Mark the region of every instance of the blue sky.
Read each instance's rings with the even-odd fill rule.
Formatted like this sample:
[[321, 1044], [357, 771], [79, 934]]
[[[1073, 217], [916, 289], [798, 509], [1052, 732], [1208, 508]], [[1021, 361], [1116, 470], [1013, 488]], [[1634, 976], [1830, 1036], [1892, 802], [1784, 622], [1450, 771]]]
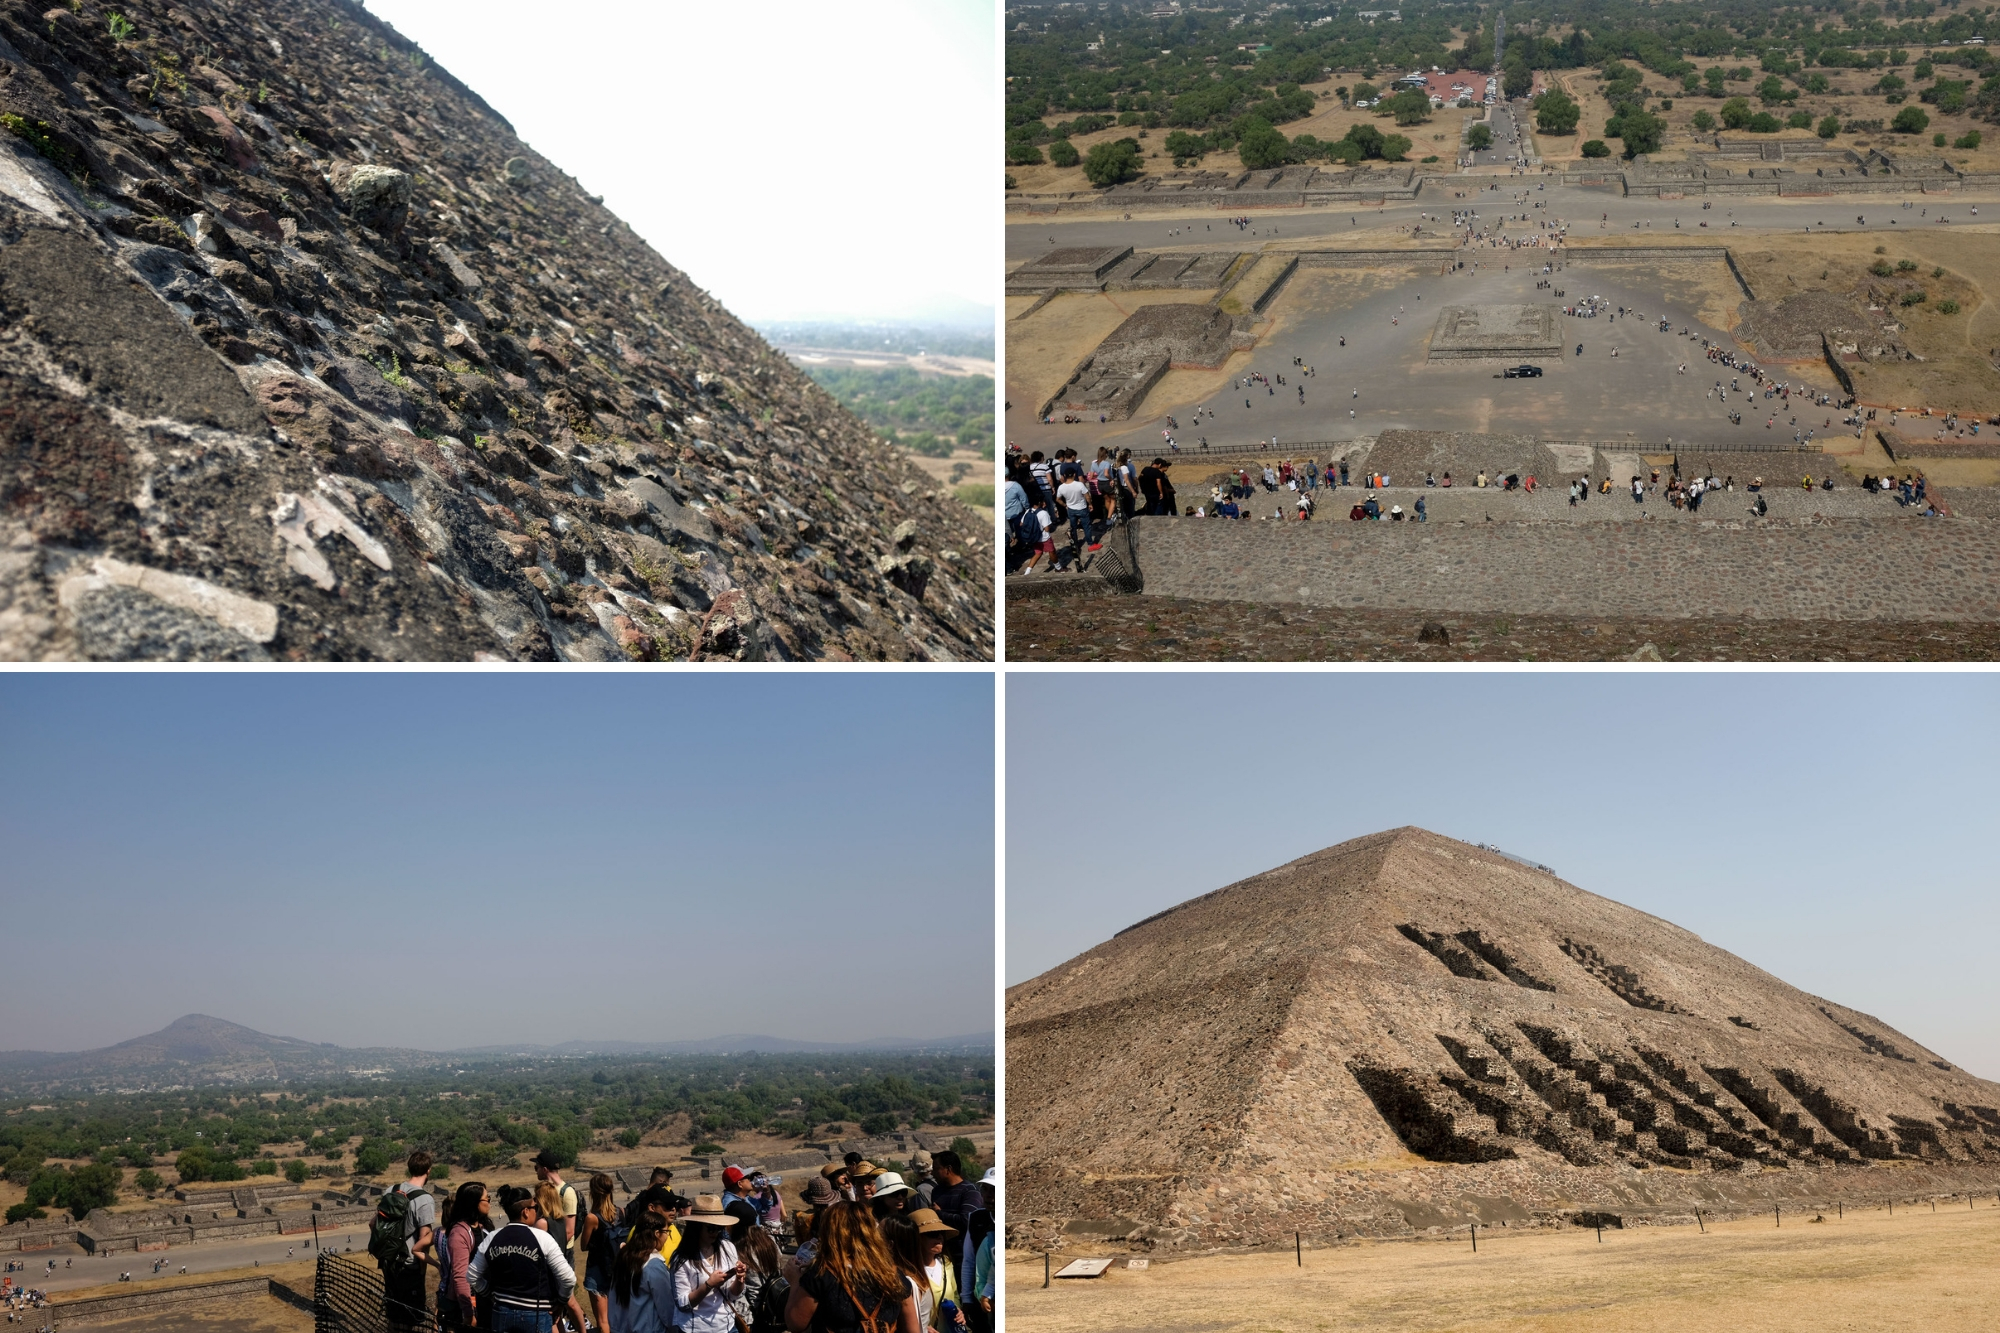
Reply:
[[116, 1043], [194, 1011], [307, 1040], [439, 1048], [512, 1041], [683, 1039], [752, 1032], [826, 1042], [989, 1032], [993, 1013], [993, 682], [986, 673], [693, 674], [116, 674], [0, 676], [0, 944], [8, 958], [5, 1048], [71, 1050]]
[[1984, 1078], [2000, 1078], [2000, 972], [1990, 959], [2000, 920], [1994, 836], [2000, 681], [1990, 674], [1852, 674], [1014, 674], [1008, 683], [1007, 983], [1036, 976], [1156, 911], [1324, 846], [1408, 823], [1545, 862], [1572, 884], [1673, 921], [1800, 988], [1872, 1014]]
[[605, 201], [664, 257], [749, 322], [853, 316], [929, 319], [944, 305], [969, 301], [991, 308], [1002, 266], [999, 164], [993, 148], [1001, 110], [993, 0], [770, 0], [754, 7], [619, 0], [566, 0], [553, 22], [550, 7], [527, 0], [370, 0], [368, 7], [487, 100], [530, 145]]

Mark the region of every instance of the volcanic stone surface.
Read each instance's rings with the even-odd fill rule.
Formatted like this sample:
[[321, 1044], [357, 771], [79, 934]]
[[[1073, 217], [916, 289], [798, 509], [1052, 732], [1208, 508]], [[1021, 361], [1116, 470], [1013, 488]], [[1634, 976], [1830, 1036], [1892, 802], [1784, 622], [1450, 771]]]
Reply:
[[1413, 827], [1352, 840], [1179, 905], [1007, 993], [1010, 1245], [1045, 1247], [1075, 1236], [1169, 1249], [1205, 1249], [1356, 1235], [1404, 1236], [1466, 1225], [1692, 1221], [1693, 1209], [1724, 1213], [1991, 1189], [2000, 1181], [2000, 1090], [1867, 1015], [1801, 992], [1666, 921], [1575, 888], [1544, 869]]
[[140, 0], [50, 5], [0, 0], [0, 657], [18, 659], [968, 660], [994, 653], [991, 529], [651, 250], [580, 184], [519, 140], [506, 120], [399, 34], [351, 0]]

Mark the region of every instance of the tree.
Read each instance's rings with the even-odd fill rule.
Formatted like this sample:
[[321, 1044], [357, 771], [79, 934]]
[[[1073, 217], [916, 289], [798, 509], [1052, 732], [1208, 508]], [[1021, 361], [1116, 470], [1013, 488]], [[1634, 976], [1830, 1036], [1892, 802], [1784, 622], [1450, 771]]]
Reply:
[[1982, 135], [1979, 130], [1970, 130], [1955, 141], [1953, 146], [1960, 149], [1975, 150], [1981, 145]]
[[1507, 98], [1516, 98], [1526, 95], [1533, 87], [1533, 73], [1524, 59], [1516, 60], [1519, 47], [1512, 47], [1502, 72], [1502, 91]]
[[1786, 119], [1786, 123], [1790, 128], [1801, 129], [1811, 127], [1812, 119], [1807, 111], [1799, 110], [1791, 113]]
[[1917, 105], [1909, 105], [1902, 108], [1893, 120], [1891, 128], [1898, 132], [1914, 134], [1923, 132], [1930, 124], [1928, 114]]
[[1416, 124], [1429, 120], [1432, 110], [1429, 98], [1422, 90], [1407, 88], [1384, 100], [1377, 109], [1378, 114], [1386, 113], [1392, 115], [1399, 126]]
[[1351, 126], [1347, 132], [1343, 141], [1353, 143], [1359, 147], [1361, 158], [1381, 158], [1384, 139], [1382, 132], [1371, 125], [1363, 123]]
[[1691, 121], [1693, 128], [1700, 133], [1710, 133], [1715, 127], [1717, 122], [1714, 116], [1706, 109], [1696, 110]]
[[1766, 112], [1757, 112], [1750, 120], [1745, 128], [1752, 133], [1774, 133], [1783, 127], [1777, 118]]
[[1604, 158], [1610, 156], [1611, 150], [1603, 140], [1592, 139], [1581, 144], [1581, 155], [1586, 158]]
[[94, 1209], [108, 1207], [116, 1202], [123, 1173], [116, 1165], [108, 1163], [93, 1163], [70, 1172], [56, 1201], [68, 1208], [74, 1218], [81, 1220]]
[[1899, 76], [1892, 73], [1883, 75], [1878, 81], [1877, 86], [1879, 91], [1885, 95], [1890, 95], [1901, 93], [1907, 86], [1904, 80]]
[[6, 1224], [11, 1225], [20, 1221], [45, 1219], [48, 1215], [44, 1209], [23, 1201], [9, 1207], [5, 1214]]
[[1208, 149], [1208, 142], [1205, 136], [1196, 135], [1180, 130], [1169, 132], [1164, 143], [1165, 149], [1178, 166], [1200, 158]]
[[295, 1184], [304, 1184], [309, 1177], [309, 1168], [303, 1159], [294, 1158], [287, 1162], [284, 1169], [285, 1178]]
[[1139, 175], [1141, 170], [1142, 154], [1136, 139], [1123, 138], [1116, 141], [1098, 143], [1091, 148], [1083, 163], [1085, 177], [1095, 186], [1106, 187], [1122, 183]]
[[1385, 160], [1393, 162], [1403, 161], [1413, 146], [1411, 140], [1401, 135], [1389, 135], [1384, 137], [1382, 144], [1382, 155]]
[[388, 1170], [392, 1158], [387, 1145], [372, 1139], [366, 1139], [356, 1148], [354, 1170], [360, 1175], [378, 1175]]
[[1824, 74], [1814, 73], [1805, 81], [1805, 91], [1816, 95], [1828, 92], [1830, 87], [1830, 82]]
[[970, 1180], [977, 1180], [981, 1174], [976, 1147], [970, 1139], [960, 1136], [953, 1139], [950, 1149], [959, 1156], [962, 1176]]
[[1624, 141], [1626, 158], [1658, 151], [1663, 141], [1667, 122], [1641, 109], [1635, 108], [1628, 111], [1622, 116], [1618, 136]]
[[1265, 169], [1282, 165], [1288, 160], [1290, 145], [1283, 135], [1262, 119], [1253, 118], [1246, 127], [1238, 144], [1239, 157], [1244, 167], [1253, 170]]
[[1709, 96], [1720, 98], [1724, 95], [1725, 74], [1721, 66], [1713, 66], [1704, 71], [1703, 78]]
[[1081, 155], [1068, 139], [1058, 139], [1050, 145], [1048, 151], [1049, 161], [1055, 166], [1062, 168], [1074, 167], [1081, 161]]
[[1563, 135], [1574, 133], [1581, 114], [1579, 105], [1559, 88], [1550, 88], [1534, 100], [1537, 130], [1544, 134]]
[[1836, 115], [1829, 114], [1820, 121], [1816, 130], [1817, 135], [1823, 139], [1832, 139], [1840, 132], [1841, 124]]
[[1732, 130], [1740, 130], [1749, 124], [1752, 114], [1747, 98], [1735, 97], [1724, 102], [1720, 110], [1720, 117], [1725, 127]]
[[1920, 82], [1928, 80], [1932, 77], [1934, 70], [1932, 62], [1927, 58], [1918, 61], [1914, 67], [1912, 73], [1915, 80]]
[[1356, 85], [1353, 90], [1353, 98], [1355, 102], [1370, 101], [1376, 98], [1379, 94], [1379, 90], [1370, 83], [1363, 82]]
[[163, 1178], [154, 1170], [147, 1168], [137, 1172], [134, 1179], [134, 1184], [141, 1190], [147, 1193], [154, 1193], [160, 1190], [164, 1184]]
[[1468, 132], [1467, 143], [1468, 147], [1476, 151], [1482, 151], [1491, 147], [1493, 140], [1492, 132], [1489, 126], [1483, 122], [1472, 126]]
[[1040, 165], [1044, 160], [1042, 151], [1032, 140], [1024, 138], [1009, 138], [1006, 143], [1006, 165], [1013, 166]]

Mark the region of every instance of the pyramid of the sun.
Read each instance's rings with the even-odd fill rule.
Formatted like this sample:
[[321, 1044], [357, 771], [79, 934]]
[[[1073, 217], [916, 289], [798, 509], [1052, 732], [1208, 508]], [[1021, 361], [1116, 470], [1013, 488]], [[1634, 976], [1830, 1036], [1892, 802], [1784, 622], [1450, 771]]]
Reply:
[[1635, 1222], [1808, 1204], [1991, 1193], [2000, 1186], [2000, 1089], [1868, 1016], [1804, 993], [1671, 923], [1589, 893], [1510, 858], [1412, 827], [1352, 840], [1179, 905], [1008, 993], [1006, 1108], [1012, 1243], [1040, 1245], [1063, 1232], [1185, 1248], [1256, 1244], [1280, 1238], [1407, 1234], [1471, 1221], [1529, 1223], [1603, 1212]]

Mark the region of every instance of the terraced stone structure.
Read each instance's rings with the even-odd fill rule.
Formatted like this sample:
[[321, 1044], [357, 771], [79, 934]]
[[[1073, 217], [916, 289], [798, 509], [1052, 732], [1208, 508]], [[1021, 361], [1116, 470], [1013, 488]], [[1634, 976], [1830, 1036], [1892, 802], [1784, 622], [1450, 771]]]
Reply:
[[174, 0], [48, 5], [0, 2], [0, 221], [0, 657], [40, 659], [986, 659], [992, 652], [991, 527], [841, 408], [407, 40], [351, 0]]
[[1427, 352], [1431, 360], [1499, 358], [1521, 360], [1562, 356], [1561, 335], [1557, 328], [1558, 308], [1548, 303], [1451, 305], [1441, 311]]
[[1142, 306], [1118, 326], [1074, 369], [1069, 380], [1042, 409], [1067, 408], [1103, 414], [1111, 419], [1128, 419], [1150, 389], [1169, 368], [1220, 366], [1247, 335], [1237, 336], [1236, 320], [1213, 304], [1174, 303]]
[[1586, 892], [1516, 858], [1409, 827], [1346, 842], [1173, 907], [1008, 993], [1010, 1245], [1048, 1246], [1073, 1236], [1187, 1250], [1354, 1236], [1403, 1236], [1479, 1224], [1692, 1222], [1695, 1208], [1711, 1214], [1993, 1190], [2000, 1184], [2000, 1090], [1870, 1016], [1802, 992], [1663, 920]]

